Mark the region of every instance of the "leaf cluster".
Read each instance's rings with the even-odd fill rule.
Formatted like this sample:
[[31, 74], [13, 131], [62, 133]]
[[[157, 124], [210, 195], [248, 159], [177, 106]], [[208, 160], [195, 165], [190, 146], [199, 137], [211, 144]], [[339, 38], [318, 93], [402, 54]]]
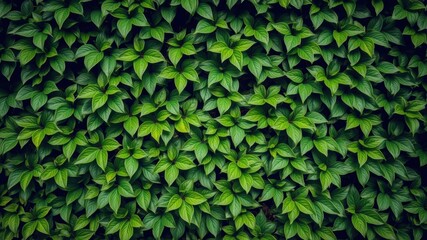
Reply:
[[240, 0], [65, 0], [1, 0], [0, 5], [0, 205], [0, 239], [227, 239], [403, 239], [422, 239], [427, 226], [426, 166], [427, 162], [426, 94], [427, 62], [427, 21], [426, 4], [421, 0]]

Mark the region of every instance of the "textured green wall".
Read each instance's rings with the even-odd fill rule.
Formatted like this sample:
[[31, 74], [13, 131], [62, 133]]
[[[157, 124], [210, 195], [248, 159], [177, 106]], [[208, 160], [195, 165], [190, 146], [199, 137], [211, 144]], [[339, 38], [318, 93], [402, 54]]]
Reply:
[[0, 1], [0, 239], [219, 239], [375, 239], [421, 239], [427, 226], [426, 170], [427, 158], [426, 110], [427, 64], [427, 18], [425, 2], [418, 0], [385, 1], [381, 0], [226, 0], [125, 0], [121, 1], [59, 0]]

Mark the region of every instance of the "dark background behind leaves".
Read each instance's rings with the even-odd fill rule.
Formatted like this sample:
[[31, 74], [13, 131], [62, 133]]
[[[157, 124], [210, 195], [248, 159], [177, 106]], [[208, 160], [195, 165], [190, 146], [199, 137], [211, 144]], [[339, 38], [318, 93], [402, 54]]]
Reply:
[[427, 18], [424, 1], [336, 1], [300, 1], [296, 0], [246, 1], [163, 0], [121, 1], [11, 1], [1, 0], [0, 5], [0, 188], [0, 239], [128, 239], [132, 238], [191, 239], [353, 239], [422, 239], [427, 220], [426, 178], [424, 172], [427, 161], [426, 128], [426, 82]]

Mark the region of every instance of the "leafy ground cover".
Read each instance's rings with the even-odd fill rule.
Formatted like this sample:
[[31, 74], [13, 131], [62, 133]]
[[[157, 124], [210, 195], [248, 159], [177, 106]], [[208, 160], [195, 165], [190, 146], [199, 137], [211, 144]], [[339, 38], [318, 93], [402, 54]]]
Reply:
[[426, 5], [423, 1], [343, 0], [121, 0], [26, 0], [22, 1], [2, 0], [0, 4], [0, 188], [0, 239], [265, 239], [422, 239], [427, 225], [426, 169], [427, 159], [426, 127], [427, 31]]

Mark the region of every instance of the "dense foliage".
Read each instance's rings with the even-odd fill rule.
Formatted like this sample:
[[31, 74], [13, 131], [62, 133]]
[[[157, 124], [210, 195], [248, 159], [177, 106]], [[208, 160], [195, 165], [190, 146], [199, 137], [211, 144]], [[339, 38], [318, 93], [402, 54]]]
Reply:
[[427, 160], [426, 110], [427, 68], [427, 21], [426, 6], [422, 0], [385, 1], [381, 0], [171, 0], [104, 0], [0, 0], [0, 202], [0, 239], [181, 239], [335, 239], [364, 238], [373, 239], [421, 239], [427, 226], [426, 168]]

